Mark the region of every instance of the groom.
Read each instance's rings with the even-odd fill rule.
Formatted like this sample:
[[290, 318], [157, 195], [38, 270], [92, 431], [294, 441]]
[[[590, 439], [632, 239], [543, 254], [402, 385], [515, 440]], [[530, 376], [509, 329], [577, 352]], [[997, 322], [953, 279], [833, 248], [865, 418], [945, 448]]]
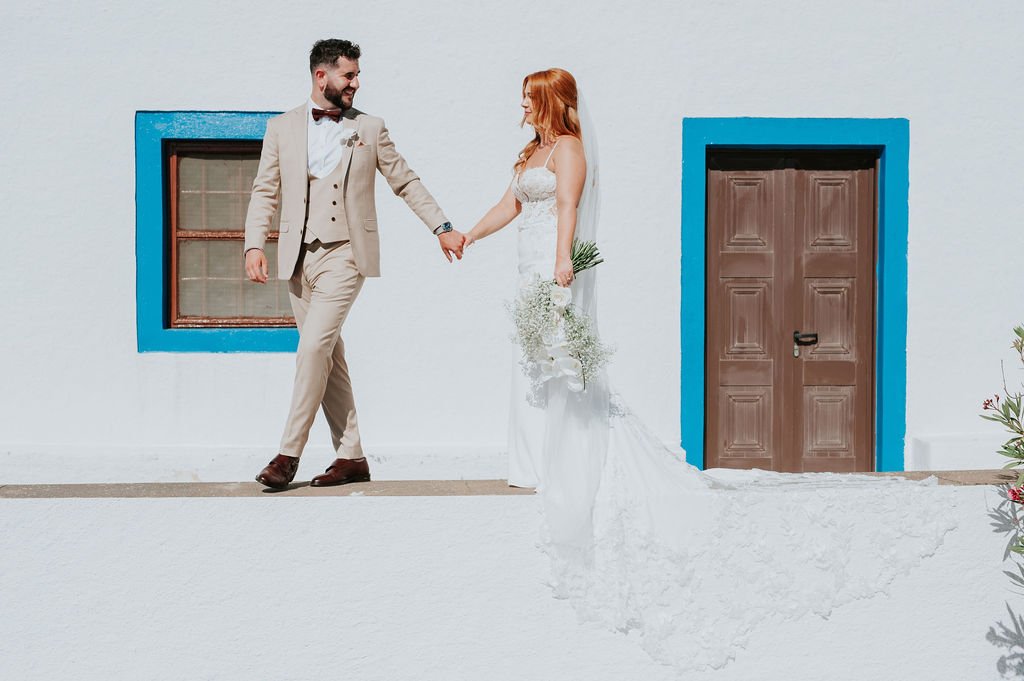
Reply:
[[453, 228], [429, 192], [397, 151], [382, 120], [352, 108], [359, 82], [360, 46], [345, 40], [330, 39], [317, 41], [310, 52], [312, 90], [309, 102], [268, 121], [260, 162], [245, 223], [245, 271], [251, 281], [262, 284], [267, 282], [268, 270], [264, 247], [274, 214], [280, 208], [280, 228], [278, 246], [278, 277], [289, 281], [290, 300], [299, 332], [292, 400], [278, 454], [255, 479], [273, 489], [285, 489], [293, 479], [317, 409], [321, 407], [329, 425], [337, 458], [324, 473], [313, 478], [311, 486], [331, 486], [371, 479], [362, 450], [353, 395], [340, 329], [366, 277], [380, 277], [378, 228], [374, 200], [375, 173], [378, 169], [392, 188], [437, 237], [446, 259], [462, 258], [465, 237]]

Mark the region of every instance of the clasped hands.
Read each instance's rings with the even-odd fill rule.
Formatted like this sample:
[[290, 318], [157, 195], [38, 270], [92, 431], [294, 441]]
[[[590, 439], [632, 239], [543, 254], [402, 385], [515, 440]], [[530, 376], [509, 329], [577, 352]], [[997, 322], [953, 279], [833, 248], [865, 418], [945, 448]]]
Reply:
[[441, 249], [448, 261], [452, 262], [453, 255], [461, 261], [464, 251], [475, 239], [456, 230], [452, 230], [438, 235]]

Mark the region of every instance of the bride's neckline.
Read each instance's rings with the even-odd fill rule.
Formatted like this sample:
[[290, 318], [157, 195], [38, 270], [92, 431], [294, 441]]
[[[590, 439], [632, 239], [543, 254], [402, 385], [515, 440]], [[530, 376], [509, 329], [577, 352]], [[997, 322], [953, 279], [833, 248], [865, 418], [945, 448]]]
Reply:
[[[519, 176], [529, 171], [542, 169], [547, 170], [550, 174], [555, 175], [555, 171], [548, 169], [548, 164], [554, 154], [555, 149], [558, 145], [559, 139], [553, 144], [544, 162], [541, 166], [537, 166], [530, 168], [524, 168], [519, 171]], [[531, 154], [531, 159], [537, 150], [535, 150], [534, 154]]]
[[530, 168], [526, 168], [522, 169], [519, 173], [521, 175], [531, 171], [538, 170], [544, 170], [553, 175], [556, 173], [545, 165], [542, 166], [538, 166]]

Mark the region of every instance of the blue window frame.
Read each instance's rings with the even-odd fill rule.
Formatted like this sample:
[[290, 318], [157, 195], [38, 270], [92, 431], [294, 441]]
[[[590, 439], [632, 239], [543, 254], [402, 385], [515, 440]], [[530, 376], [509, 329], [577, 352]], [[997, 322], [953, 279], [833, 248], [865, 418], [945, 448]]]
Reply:
[[267, 120], [277, 114], [273, 112], [209, 112], [187, 111], [160, 112], [138, 111], [135, 124], [136, 160], [136, 253], [137, 271], [136, 286], [137, 344], [139, 352], [290, 352], [296, 349], [298, 338], [295, 328], [168, 328], [167, 300], [170, 276], [167, 241], [168, 235], [166, 202], [168, 182], [164, 151], [165, 142], [171, 140], [261, 140], [265, 132]]
[[684, 118], [682, 139], [681, 380], [681, 446], [686, 450], [688, 463], [704, 468], [704, 429], [706, 163], [707, 152], [717, 149], [877, 149], [880, 159], [876, 279], [875, 468], [880, 471], [901, 471], [904, 467], [904, 445], [906, 424], [907, 247], [908, 233], [909, 122], [905, 119], [733, 118]]

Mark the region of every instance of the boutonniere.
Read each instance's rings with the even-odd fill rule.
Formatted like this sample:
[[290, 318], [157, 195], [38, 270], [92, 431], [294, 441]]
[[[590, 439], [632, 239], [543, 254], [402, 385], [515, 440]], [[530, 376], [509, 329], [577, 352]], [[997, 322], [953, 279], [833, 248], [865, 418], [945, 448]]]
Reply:
[[350, 147], [354, 146], [359, 140], [359, 136], [356, 129], [348, 128], [344, 128], [341, 133], [340, 141], [342, 145]]

